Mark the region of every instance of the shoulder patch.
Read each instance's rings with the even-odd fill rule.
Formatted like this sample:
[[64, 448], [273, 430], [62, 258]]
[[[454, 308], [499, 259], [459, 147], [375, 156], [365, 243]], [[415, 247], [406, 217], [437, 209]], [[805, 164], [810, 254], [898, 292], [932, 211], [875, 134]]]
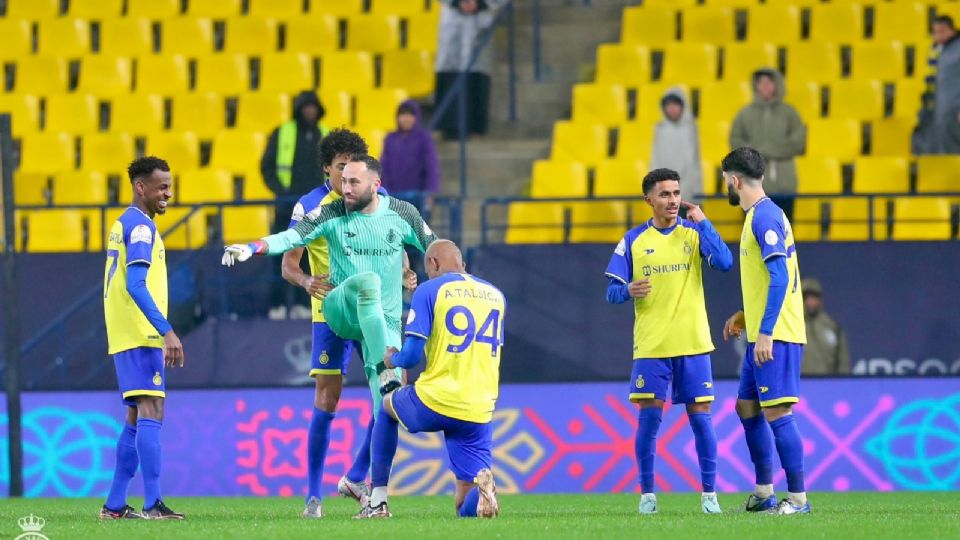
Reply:
[[771, 246], [776, 245], [779, 239], [777, 234], [773, 229], [768, 229], [764, 235], [764, 239], [765, 243]]
[[299, 221], [303, 219], [305, 214], [305, 211], [302, 203], [298, 202], [294, 208], [291, 216], [291, 220]]
[[433, 235], [433, 231], [425, 221], [423, 221], [423, 231], [425, 235], [429, 236]]
[[146, 225], [142, 224], [137, 226], [131, 231], [130, 238], [130, 244], [141, 242], [149, 245], [153, 243], [153, 231]]
[[617, 255], [624, 256], [626, 251], [626, 246], [625, 239], [621, 239], [614, 250]]
[[415, 310], [411, 308], [408, 313], [406, 324], [409, 325], [413, 323], [416, 317], [416, 315]]

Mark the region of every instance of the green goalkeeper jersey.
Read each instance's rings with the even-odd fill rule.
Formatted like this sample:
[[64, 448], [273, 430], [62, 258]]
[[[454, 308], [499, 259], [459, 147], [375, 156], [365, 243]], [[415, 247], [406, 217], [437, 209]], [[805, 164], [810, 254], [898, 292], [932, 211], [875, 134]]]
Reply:
[[308, 244], [320, 236], [328, 241], [330, 256], [330, 281], [335, 287], [351, 276], [365, 272], [374, 272], [380, 277], [382, 285], [381, 295], [386, 322], [391, 330], [399, 333], [402, 308], [402, 263], [404, 244], [410, 244], [423, 252], [437, 238], [412, 204], [378, 193], [379, 203], [377, 210], [371, 214], [348, 211], [342, 199], [319, 207], [307, 215], [293, 228], [264, 238], [271, 255], [285, 252]]

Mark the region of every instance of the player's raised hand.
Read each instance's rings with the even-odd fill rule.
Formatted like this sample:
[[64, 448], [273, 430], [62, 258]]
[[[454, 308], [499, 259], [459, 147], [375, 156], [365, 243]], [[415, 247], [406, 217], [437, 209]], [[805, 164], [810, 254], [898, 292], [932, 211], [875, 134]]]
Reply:
[[312, 276], [306, 276], [302, 279], [300, 284], [306, 291], [309, 295], [318, 299], [323, 300], [326, 296], [334, 287], [328, 280], [329, 275], [323, 274], [324, 275]]
[[234, 244], [225, 247], [225, 251], [221, 261], [223, 266], [231, 267], [238, 262], [246, 262], [254, 253], [253, 248], [248, 244]]
[[643, 279], [632, 282], [628, 286], [628, 292], [632, 298], [644, 298], [649, 294], [652, 288], [648, 277]]
[[170, 367], [184, 367], [184, 354], [181, 342], [173, 330], [171, 330], [163, 336], [164, 348], [163, 357], [165, 366]]
[[760, 333], [754, 348], [754, 359], [755, 363], [759, 368], [764, 363], [773, 360], [773, 341], [772, 336]]
[[740, 337], [745, 329], [744, 311], [736, 311], [726, 322], [723, 329], [723, 337], [724, 341], [728, 341], [731, 336], [736, 338]]
[[403, 288], [412, 291], [416, 289], [418, 285], [418, 277], [416, 273], [408, 268], [405, 268], [403, 276]]
[[706, 217], [699, 205], [689, 202], [685, 201], [681, 201], [682, 206], [687, 209], [686, 218], [691, 221], [695, 223], [699, 223], [702, 221], [706, 220]]

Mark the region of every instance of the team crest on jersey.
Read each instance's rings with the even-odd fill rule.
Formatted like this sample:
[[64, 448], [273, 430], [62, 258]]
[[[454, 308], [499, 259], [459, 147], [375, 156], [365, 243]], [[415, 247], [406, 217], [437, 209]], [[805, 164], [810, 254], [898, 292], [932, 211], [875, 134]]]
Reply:
[[645, 381], [642, 374], [638, 376], [635, 384], [637, 389], [643, 389], [645, 385]]
[[396, 230], [392, 229], [391, 228], [387, 235], [386, 240], [388, 244], [393, 244], [397, 242], [398, 236]]
[[151, 229], [146, 225], [141, 224], [137, 226], [131, 231], [130, 238], [130, 244], [139, 243], [152, 244], [153, 236]]
[[330, 359], [328, 354], [327, 351], [323, 351], [319, 357], [319, 364], [324, 365], [328, 364]]
[[642, 272], [645, 277], [647, 277], [651, 276], [652, 272], [652, 270], [651, 266], [647, 265], [646, 265], [642, 267]]
[[159, 372], [155, 372], [154, 377], [153, 375], [152, 381], [155, 386], [160, 386], [162, 383], [162, 378]]
[[684, 241], [684, 252], [686, 255], [690, 255], [693, 251], [693, 249], [690, 243], [686, 241]]

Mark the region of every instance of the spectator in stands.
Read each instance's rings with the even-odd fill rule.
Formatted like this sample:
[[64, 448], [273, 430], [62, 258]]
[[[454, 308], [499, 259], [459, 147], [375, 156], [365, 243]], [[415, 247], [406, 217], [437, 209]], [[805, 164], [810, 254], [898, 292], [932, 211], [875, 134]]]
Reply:
[[[445, 0], [441, 5], [441, 12], [436, 64], [436, 103], [440, 103], [446, 94], [452, 90], [458, 75], [469, 67], [465, 88], [466, 94], [466, 134], [485, 134], [488, 126], [490, 87], [490, 73], [492, 69], [493, 55], [492, 42], [483, 48], [473, 66], [468, 66], [474, 50], [488, 29], [492, 30], [497, 10], [506, 4], [508, 0]], [[451, 140], [459, 137], [457, 103], [455, 99], [438, 120], [437, 124], [445, 139]]]
[[851, 372], [846, 336], [843, 330], [823, 309], [823, 291], [819, 280], [807, 278], [802, 281], [807, 343], [804, 352], [801, 372], [805, 375], [845, 375]]
[[936, 17], [933, 26], [934, 41], [941, 46], [936, 62], [936, 69], [934, 95], [934, 104], [932, 128], [927, 134], [925, 143], [928, 154], [960, 154], [960, 36], [954, 27], [952, 19], [948, 16], [941, 15]]
[[921, 107], [918, 117], [917, 125], [913, 133], [912, 144], [913, 153], [918, 154], [928, 153], [927, 143], [933, 124], [936, 88], [937, 65], [939, 56], [942, 51], [944, 44], [957, 34], [951, 17], [944, 15], [939, 15], [933, 21], [931, 31], [933, 41], [927, 59], [927, 69], [924, 81], [925, 85], [924, 91], [921, 97]]
[[429, 221], [429, 216], [434, 196], [440, 189], [440, 173], [438, 156], [432, 134], [421, 125], [421, 108], [415, 100], [407, 100], [400, 104], [397, 111], [397, 129], [385, 137], [381, 160], [383, 185], [393, 197], [412, 203], [419, 210], [425, 221]]
[[771, 68], [763, 68], [754, 73], [752, 78], [755, 100], [742, 109], [735, 118], [729, 137], [731, 148], [752, 147], [758, 150], [767, 161], [766, 171], [763, 182], [766, 192], [775, 203], [783, 209], [788, 219], [792, 218], [794, 196], [797, 191], [797, 178], [794, 158], [805, 153], [806, 128], [796, 110], [784, 102], [785, 88], [782, 74]]
[[[261, 172], [267, 186], [277, 197], [274, 223], [271, 232], [275, 234], [288, 228], [297, 199], [322, 183], [325, 177], [320, 163], [319, 144], [325, 129], [321, 121], [324, 115], [324, 109], [317, 95], [311, 91], [303, 91], [295, 97], [293, 107], [293, 118], [275, 129], [271, 134], [261, 160]], [[279, 278], [279, 272], [271, 276], [272, 284], [270, 319], [287, 318], [287, 306], [294, 297], [294, 288]], [[309, 317], [310, 309], [303, 305]]]
[[682, 200], [692, 202], [695, 194], [703, 193], [703, 185], [698, 128], [688, 107], [685, 92], [678, 86], [666, 91], [661, 100], [661, 107], [664, 117], [655, 127], [653, 146], [649, 167], [651, 170], [665, 168], [677, 171], [681, 179], [680, 186]]

